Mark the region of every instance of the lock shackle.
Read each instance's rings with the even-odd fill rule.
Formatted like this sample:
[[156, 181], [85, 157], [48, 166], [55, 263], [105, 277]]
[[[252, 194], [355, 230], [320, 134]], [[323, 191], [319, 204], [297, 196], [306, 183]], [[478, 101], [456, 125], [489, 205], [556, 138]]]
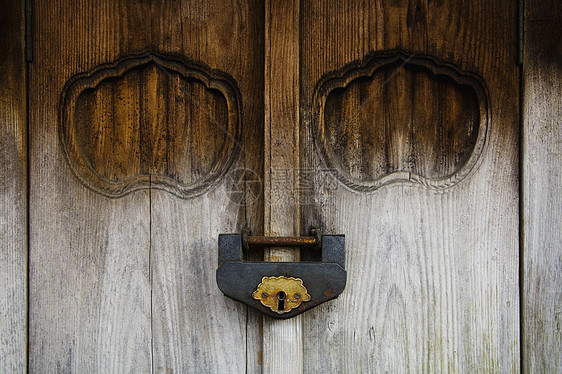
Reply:
[[295, 237], [279, 237], [257, 236], [249, 236], [247, 242], [247, 246], [273, 247], [274, 246], [317, 246], [317, 241], [316, 237], [311, 236]]
[[250, 247], [310, 247], [314, 249], [321, 249], [321, 236], [315, 228], [310, 229], [310, 236], [286, 236], [282, 237], [260, 236], [251, 236], [249, 231], [245, 230], [242, 231], [242, 245], [245, 251], [249, 250]]

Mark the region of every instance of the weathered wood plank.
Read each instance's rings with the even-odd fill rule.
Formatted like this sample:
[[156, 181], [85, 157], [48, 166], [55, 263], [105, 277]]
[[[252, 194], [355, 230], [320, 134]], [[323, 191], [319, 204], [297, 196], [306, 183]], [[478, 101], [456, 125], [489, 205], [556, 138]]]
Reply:
[[178, 372], [217, 373], [223, 372], [246, 373], [246, 346], [255, 342], [246, 340], [247, 308], [242, 304], [226, 298], [216, 286], [215, 273], [217, 261], [217, 238], [220, 233], [240, 231], [236, 220], [237, 208], [227, 200], [225, 188], [223, 183], [220, 187], [198, 198], [187, 200], [172, 197], [164, 191], [152, 191], [152, 239], [151, 262], [153, 289], [153, 333], [154, 367], [156, 373]]
[[[268, 0], [265, 6], [265, 150], [264, 211], [265, 236], [300, 235], [300, 218], [297, 201], [289, 199], [298, 193], [292, 177], [299, 167], [299, 43], [299, 21], [300, 3], [295, 0], [279, 2], [274, 0]], [[301, 315], [288, 320], [274, 320], [265, 316], [263, 320], [263, 373], [298, 373], [303, 371], [302, 327]], [[270, 248], [265, 250], [265, 261], [296, 261], [301, 257], [297, 250], [284, 248]]]
[[525, 40], [523, 74], [522, 196], [523, 200], [523, 313], [522, 317], [524, 353], [523, 359], [525, 372], [562, 372], [562, 234], [560, 230], [560, 218], [562, 214], [562, 29], [560, 21], [562, 17], [562, 5], [558, 0], [540, 1], [525, 1]]
[[[140, 4], [129, 3], [128, 14], [119, 10], [120, 3], [112, 1], [60, 1], [55, 2], [34, 1], [34, 60], [30, 67], [30, 153], [30, 372], [129, 372], [152, 373], [151, 332], [151, 295], [149, 265], [150, 237], [150, 197], [148, 191], [139, 191], [119, 199], [109, 199], [87, 188], [73, 173], [65, 157], [59, 134], [59, 102], [66, 82], [76, 74], [89, 71], [97, 66], [114, 61], [121, 55], [132, 52], [129, 43], [135, 43], [143, 34], [126, 35], [122, 30], [125, 15], [138, 14], [138, 28], [151, 20]], [[95, 109], [100, 118], [106, 118], [104, 131], [110, 131], [112, 107], [110, 101], [108, 106]]]
[[[389, 75], [380, 89], [395, 92], [393, 99], [373, 104], [378, 113], [366, 112], [358, 118], [363, 121], [383, 116], [386, 130], [396, 139], [392, 145], [413, 153], [416, 157], [390, 160], [404, 172], [391, 184], [365, 193], [360, 182], [348, 188], [319, 178], [308, 200], [323, 200], [322, 204], [303, 206], [302, 228], [316, 223], [322, 231], [346, 234], [348, 287], [339, 298], [303, 315], [305, 372], [519, 372], [518, 231], [518, 82], [515, 47], [515, 3], [500, 1], [472, 1], [468, 7], [460, 3], [415, 1], [406, 2], [306, 1], [301, 10], [301, 131], [304, 167], [321, 169], [330, 152], [322, 157], [313, 148], [321, 149], [320, 126], [311, 110], [325, 110], [314, 106], [314, 90], [321, 77], [373, 52], [400, 49], [427, 61], [443, 61], [465, 73], [473, 72], [487, 89], [489, 121], [485, 147], [477, 164], [460, 183], [450, 178], [443, 181], [449, 188], [422, 185], [408, 174], [409, 170], [440, 172], [460, 167], [455, 155], [447, 143], [421, 147], [411, 140], [416, 134], [406, 130], [408, 123], [421, 119], [438, 124], [438, 131], [471, 127], [470, 122], [440, 125], [438, 121], [455, 120], [454, 113], [462, 103], [454, 103], [455, 107], [440, 106], [450, 94], [437, 79], [431, 86], [412, 79], [412, 87], [400, 86], [401, 74]], [[342, 144], [341, 154], [351, 158], [348, 165], [361, 165], [361, 142]], [[454, 135], [443, 133], [433, 139], [452, 140]], [[365, 131], [370, 138], [369, 127], [357, 125], [352, 131]], [[396, 110], [397, 106], [420, 117], [414, 118]], [[372, 145], [379, 150], [390, 145], [384, 141]], [[345, 172], [341, 163], [334, 163], [337, 173]], [[408, 108], [409, 95], [414, 95], [413, 108]], [[423, 138], [429, 145], [433, 141], [428, 132]], [[438, 113], [428, 113], [430, 105], [438, 108]], [[385, 162], [384, 158], [374, 157], [372, 162]], [[428, 97], [426, 111], [423, 106], [423, 97]], [[389, 154], [401, 155], [394, 147]]]
[[[241, 137], [235, 143], [237, 158], [229, 168], [226, 175], [212, 185], [206, 193], [184, 200], [165, 191], [151, 189], [151, 257], [154, 373], [233, 373], [260, 372], [259, 354], [261, 347], [258, 319], [255, 312], [223, 295], [216, 285], [215, 273], [217, 266], [217, 240], [220, 233], [240, 232], [245, 225], [259, 231], [263, 225], [263, 195], [243, 196], [246, 178], [263, 175], [263, 53], [263, 5], [258, 1], [229, 2], [221, 1], [192, 1], [185, 3], [162, 2], [162, 6], [154, 6], [152, 10], [157, 16], [153, 20], [152, 43], [158, 50], [176, 52], [191, 60], [225, 72], [237, 83], [242, 109]], [[188, 112], [182, 121], [166, 121], [169, 133], [192, 132], [184, 153], [160, 150], [169, 164], [191, 165], [192, 174], [206, 174], [208, 169], [198, 158], [211, 158], [213, 149], [220, 149], [212, 142], [232, 141], [235, 136], [227, 117], [221, 113], [221, 103], [201, 102], [192, 91], [183, 90], [171, 81], [168, 87], [177, 101], [193, 102], [193, 107], [201, 110]]]
[[0, 214], [0, 373], [22, 373], [26, 372], [27, 350], [27, 164], [26, 75], [24, 56], [24, 1], [2, 1], [0, 5], [0, 49], [4, 52], [0, 64], [0, 189], [1, 193]]

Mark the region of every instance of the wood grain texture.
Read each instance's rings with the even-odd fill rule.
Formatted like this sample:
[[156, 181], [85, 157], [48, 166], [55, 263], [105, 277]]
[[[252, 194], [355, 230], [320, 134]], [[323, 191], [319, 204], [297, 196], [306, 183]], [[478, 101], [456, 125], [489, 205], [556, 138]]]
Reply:
[[[302, 207], [302, 229], [315, 223], [324, 232], [346, 234], [348, 283], [346, 289], [339, 298], [303, 315], [305, 372], [519, 372], [518, 229], [518, 82], [515, 47], [515, 3], [500, 1], [444, 2], [409, 1], [338, 1], [304, 3], [301, 12], [301, 129], [302, 167], [320, 169], [325, 166], [318, 151], [314, 151], [313, 120], [310, 110], [314, 87], [323, 76], [373, 52], [400, 49], [435, 57], [481, 77], [489, 89], [491, 122], [488, 141], [479, 164], [461, 183], [440, 192], [406, 183], [391, 184], [371, 193], [356, 193], [339, 184], [336, 190], [317, 182], [309, 193], [311, 201], [323, 197], [323, 203]], [[398, 77], [383, 87], [399, 93], [396, 103], [385, 112], [396, 116], [396, 136], [406, 150], [421, 145], [411, 141], [408, 131], [412, 110], [405, 81]], [[419, 157], [420, 169], [433, 167], [433, 160]], [[364, 135], [356, 135], [360, 128], [349, 131], [359, 139]], [[455, 158], [447, 155], [446, 163]], [[430, 103], [439, 98], [429, 97]]]
[[349, 186], [361, 190], [372, 190], [384, 184], [399, 181], [406, 175], [410, 181], [417, 181], [436, 188], [445, 188], [457, 183], [468, 174], [477, 162], [485, 142], [488, 124], [488, 100], [485, 87], [479, 78], [461, 72], [453, 65], [440, 62], [429, 56], [421, 56], [418, 52], [392, 51], [374, 54], [327, 75], [315, 89], [314, 115], [315, 131], [327, 163], [341, 172], [340, 178]]
[[562, 18], [562, 6], [559, 1], [525, 1], [525, 43], [523, 73], [524, 98], [523, 103], [522, 191], [523, 227], [523, 318], [524, 372], [562, 372], [562, 235], [560, 231], [560, 218], [562, 214], [562, 30], [560, 22]]
[[[299, 235], [299, 220], [298, 201], [293, 200], [287, 201], [286, 197], [296, 196], [297, 186], [289, 179], [279, 178], [279, 174], [293, 175], [293, 171], [299, 168], [299, 77], [299, 22], [300, 2], [296, 0], [282, 1], [268, 0], [265, 4], [265, 148], [264, 212], [265, 235], [274, 236]], [[286, 320], [274, 320], [268, 317], [263, 317], [263, 373], [299, 373], [303, 371], [302, 325], [301, 316]], [[265, 261], [299, 261], [300, 255], [297, 248], [270, 248], [265, 250], [264, 257]]]
[[3, 52], [0, 62], [0, 220], [0, 373], [22, 373], [26, 372], [27, 350], [27, 163], [26, 74], [24, 56], [24, 1], [1, 1], [0, 6], [0, 47]]
[[186, 200], [173, 198], [161, 191], [152, 190], [152, 246], [151, 255], [153, 290], [153, 332], [154, 368], [156, 373], [178, 373], [195, 372], [200, 373], [247, 372], [246, 345], [260, 342], [246, 341], [247, 308], [242, 304], [226, 298], [216, 286], [215, 273], [217, 262], [217, 238], [220, 233], [240, 231], [235, 219], [238, 207], [229, 202], [223, 185], [199, 198]]
[[141, 54], [129, 55], [117, 61], [73, 77], [65, 87], [60, 109], [61, 137], [66, 155], [73, 170], [84, 183], [98, 192], [115, 198], [136, 190], [146, 188], [160, 188], [185, 198], [203, 193], [209, 186], [224, 174], [234, 159], [236, 143], [240, 142], [241, 114], [240, 94], [235, 82], [226, 74], [192, 62], [179, 55], [171, 55], [153, 51]]
[[[190, 60], [228, 73], [239, 87], [242, 106], [241, 138], [235, 143], [237, 157], [225, 178], [221, 179], [203, 195], [189, 199], [181, 199], [164, 191], [151, 189], [151, 259], [154, 373], [240, 373], [260, 371], [259, 355], [261, 343], [257, 313], [223, 295], [216, 284], [215, 273], [218, 263], [218, 234], [240, 232], [245, 225], [259, 233], [263, 225], [263, 196], [244, 196], [248, 176], [263, 177], [263, 65], [263, 5], [256, 1], [216, 1], [165, 2], [151, 7], [153, 28], [147, 36], [158, 50], [180, 54]], [[198, 122], [201, 140], [213, 135], [218, 129], [204, 128], [205, 122]], [[194, 139], [193, 146], [204, 155], [212, 154], [211, 147]], [[218, 122], [220, 136], [227, 136], [228, 122]], [[209, 107], [204, 114], [214, 113]]]
[[123, 198], [111, 200], [84, 187], [72, 172], [64, 156], [58, 133], [58, 103], [65, 84], [72, 76], [92, 69], [100, 64], [115, 61], [119, 55], [128, 51], [120, 46], [118, 3], [112, 2], [48, 2], [34, 1], [34, 60], [30, 67], [30, 109], [30, 325], [30, 348], [29, 367], [31, 372], [127, 372], [150, 373], [152, 369], [151, 334], [151, 291], [149, 262], [150, 240], [150, 196], [147, 190]]
[[[162, 173], [197, 179], [211, 174], [214, 155], [224, 153], [225, 137], [236, 149], [237, 158], [232, 168], [245, 168], [262, 177], [263, 155], [263, 37], [263, 6], [250, 2], [137, 3], [126, 1], [94, 1], [70, 2], [62, 0], [56, 3], [35, 2], [35, 46], [37, 54], [31, 69], [31, 86], [35, 94], [30, 105], [32, 124], [31, 155], [31, 304], [30, 369], [34, 372], [259, 372], [261, 344], [257, 314], [221, 295], [214, 281], [218, 233], [239, 232], [244, 225], [257, 228], [257, 235], [263, 226], [263, 202], [258, 197], [249, 208], [245, 201], [232, 200], [231, 188], [244, 190], [246, 179], [235, 179], [234, 186], [222, 181], [198, 198], [182, 199], [150, 183]], [[135, 75], [100, 83], [77, 103], [82, 110], [80, 147], [101, 175], [113, 181], [135, 173], [148, 175], [148, 188], [111, 200], [82, 185], [65, 160], [57, 129], [57, 102], [70, 78], [146, 51], [157, 51], [229, 73], [239, 87], [244, 108], [235, 110], [227, 99], [221, 112], [196, 82], [182, 82], [177, 69], [161, 62], [165, 74], [151, 65], [138, 77], [143, 83], [136, 86]], [[198, 118], [189, 123], [189, 144], [171, 144], [182, 134], [162, 130], [163, 118], [188, 99], [198, 99]], [[227, 116], [243, 114], [247, 123], [241, 136], [232, 138]], [[177, 83], [188, 91], [184, 96], [172, 87]], [[198, 76], [209, 87], [214, 71], [209, 79]], [[178, 133], [185, 130], [173, 119]], [[212, 127], [207, 119], [209, 115], [215, 116]]]

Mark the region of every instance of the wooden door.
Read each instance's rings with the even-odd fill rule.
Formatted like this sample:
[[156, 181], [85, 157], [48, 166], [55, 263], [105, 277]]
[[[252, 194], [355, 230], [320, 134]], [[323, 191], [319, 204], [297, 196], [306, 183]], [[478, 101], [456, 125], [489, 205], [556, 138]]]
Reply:
[[515, 38], [515, 3], [502, 1], [442, 2], [383, 1], [379, 2], [340, 2], [328, 5], [320, 1], [310, 1], [301, 6], [301, 49], [300, 70], [302, 168], [325, 168], [339, 182], [335, 188], [321, 179], [309, 188], [310, 202], [323, 198], [323, 203], [302, 209], [303, 225], [319, 224], [322, 231], [346, 233], [348, 288], [336, 301], [303, 316], [304, 371], [346, 372], [355, 367], [358, 372], [517, 372], [519, 368], [519, 314], [518, 277], [519, 264], [518, 223], [518, 75]]
[[34, 59], [30, 67], [30, 123], [32, 136], [30, 142], [30, 289], [30, 340], [29, 365], [31, 372], [199, 372], [241, 372], [256, 361], [246, 356], [258, 350], [252, 331], [259, 332], [255, 314], [222, 296], [215, 283], [218, 233], [239, 231], [244, 222], [258, 229], [263, 226], [260, 201], [255, 201], [251, 210], [229, 193], [243, 187], [236, 169], [263, 170], [263, 37], [263, 12], [258, 2], [170, 2], [63, 1], [34, 3]]
[[[0, 372], [175, 373], [519, 372], [522, 368], [553, 371], [560, 367], [558, 250], [555, 205], [545, 219], [539, 208], [549, 204], [533, 193], [543, 190], [556, 203], [560, 182], [536, 182], [549, 168], [539, 167], [541, 154], [557, 171], [558, 107], [545, 105], [544, 92], [560, 92], [560, 64], [538, 53], [553, 47], [541, 42], [524, 50], [526, 86], [521, 86], [517, 55], [515, 2], [477, 0], [469, 2], [417, 1], [154, 1], [59, 0], [9, 3], [3, 16], [6, 31], [1, 39], [9, 58], [2, 62], [2, 164], [3, 205], [1, 275]], [[240, 232], [245, 226], [262, 235], [306, 235], [310, 227], [346, 236], [347, 290], [338, 298], [290, 320], [276, 321], [223, 296], [215, 284], [218, 233]], [[286, 261], [314, 259], [306, 252], [276, 247], [263, 253], [246, 253], [248, 260]], [[528, 4], [528, 42], [545, 35], [543, 18]], [[520, 87], [526, 87], [523, 160], [520, 168]]]
[[[285, 67], [282, 77], [292, 77], [300, 86], [285, 84], [283, 97], [299, 97], [300, 110], [296, 115], [299, 131], [281, 123], [297, 150], [283, 167], [290, 167], [290, 194], [280, 194], [276, 208], [284, 212], [288, 205], [299, 211], [298, 224], [302, 235], [309, 227], [346, 235], [348, 287], [338, 299], [308, 312], [282, 332], [298, 331], [295, 346], [302, 346], [302, 371], [307, 372], [362, 372], [445, 371], [518, 372], [520, 363], [519, 317], [518, 126], [518, 70], [514, 39], [516, 4], [507, 2], [472, 2], [469, 8], [459, 3], [427, 2], [331, 2], [311, 1], [294, 5], [283, 17], [296, 20], [288, 28], [276, 27], [275, 32], [300, 55], [278, 53], [273, 65]], [[280, 344], [264, 329], [266, 369], [281, 370], [286, 354], [277, 356]], [[301, 195], [296, 204], [282, 197]], [[281, 7], [270, 6], [271, 20]], [[272, 149], [282, 141], [270, 143]]]

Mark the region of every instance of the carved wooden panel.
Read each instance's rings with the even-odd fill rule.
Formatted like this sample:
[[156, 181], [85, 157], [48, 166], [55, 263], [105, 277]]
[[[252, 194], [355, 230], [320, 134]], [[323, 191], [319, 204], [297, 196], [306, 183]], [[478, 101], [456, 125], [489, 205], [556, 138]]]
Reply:
[[430, 57], [407, 53], [402, 51], [389, 51], [366, 57], [324, 77], [317, 86], [315, 93], [315, 132], [326, 163], [337, 171], [338, 177], [348, 186], [359, 191], [371, 191], [384, 184], [396, 181], [409, 181], [437, 188], [444, 188], [453, 185], [464, 178], [476, 164], [485, 143], [488, 121], [488, 105], [485, 85], [476, 75], [461, 71], [452, 65], [440, 62]]
[[61, 140], [71, 168], [84, 184], [104, 195], [118, 197], [136, 190], [149, 187], [164, 189], [181, 197], [189, 197], [203, 192], [228, 168], [234, 157], [241, 129], [241, 107], [238, 90], [234, 81], [225, 74], [190, 62], [179, 56], [163, 55], [153, 52], [123, 58], [112, 64], [101, 66], [90, 72], [73, 77], [65, 86], [60, 108], [60, 128]]

